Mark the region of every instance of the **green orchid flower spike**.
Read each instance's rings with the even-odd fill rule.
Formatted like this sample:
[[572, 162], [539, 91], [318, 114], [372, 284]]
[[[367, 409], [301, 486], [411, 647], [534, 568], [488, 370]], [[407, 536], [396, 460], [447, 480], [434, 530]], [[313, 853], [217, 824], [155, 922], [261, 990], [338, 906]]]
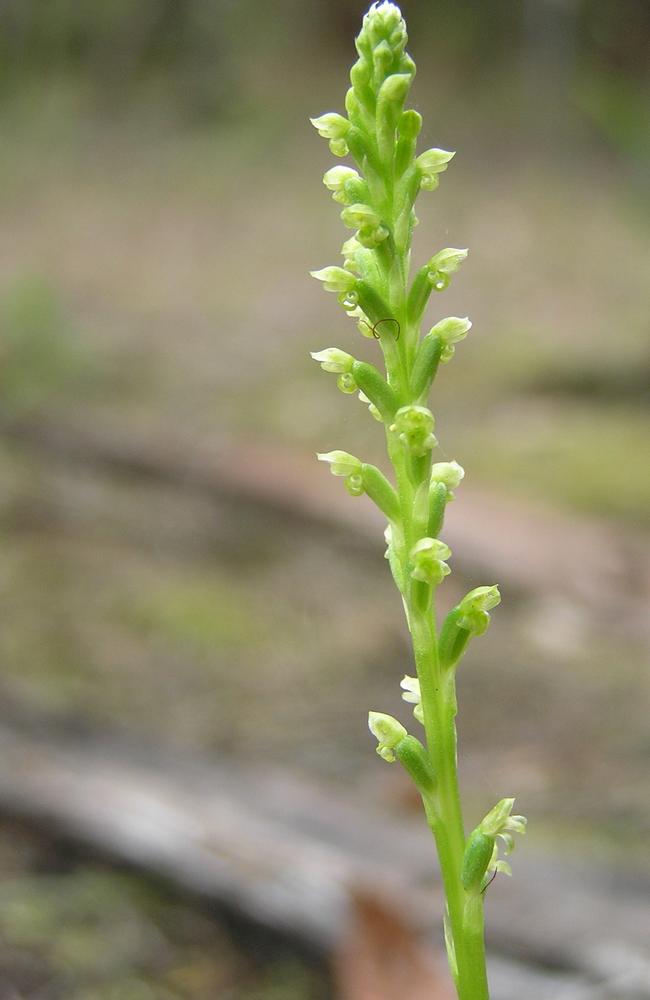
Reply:
[[405, 106], [416, 68], [406, 49], [406, 25], [396, 4], [381, 1], [369, 9], [356, 42], [358, 57], [351, 70], [344, 114], [331, 111], [311, 120], [336, 157], [350, 156], [356, 166], [338, 164], [327, 169], [322, 180], [341, 210], [341, 221], [352, 232], [341, 248], [343, 262], [310, 272], [337, 300], [363, 336], [376, 339], [380, 365], [367, 364], [335, 346], [313, 351], [312, 356], [325, 372], [336, 375], [339, 389], [366, 402], [372, 417], [384, 425], [393, 482], [377, 468], [341, 450], [318, 455], [354, 497], [365, 493], [387, 517], [386, 558], [403, 601], [413, 646], [416, 675], [401, 680], [403, 698], [413, 706], [414, 719], [424, 727], [425, 745], [390, 715], [371, 711], [368, 722], [380, 756], [387, 762], [399, 761], [418, 788], [436, 845], [446, 900], [445, 941], [459, 1000], [486, 1000], [489, 996], [484, 947], [484, 897], [493, 875], [510, 869], [498, 856], [498, 840], [511, 852], [514, 833], [524, 833], [525, 818], [511, 815], [513, 799], [503, 799], [466, 838], [457, 781], [455, 671], [471, 639], [484, 634], [500, 597], [497, 586], [477, 586], [450, 612], [439, 630], [435, 611], [437, 590], [449, 572], [450, 548], [440, 539], [446, 506], [463, 480], [465, 470], [455, 461], [436, 461], [435, 419], [428, 399], [440, 365], [449, 362], [472, 326], [468, 318], [443, 317], [423, 336], [421, 328], [425, 309], [435, 293], [444, 293], [468, 255], [467, 249], [442, 247], [411, 276], [411, 241], [416, 221], [414, 206], [419, 193], [436, 190], [455, 153], [442, 149], [415, 150], [422, 122], [419, 113]]

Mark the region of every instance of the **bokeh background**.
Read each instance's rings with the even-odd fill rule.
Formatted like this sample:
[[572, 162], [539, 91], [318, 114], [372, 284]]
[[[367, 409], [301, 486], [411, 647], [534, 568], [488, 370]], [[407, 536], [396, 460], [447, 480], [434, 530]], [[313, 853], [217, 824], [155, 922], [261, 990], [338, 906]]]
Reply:
[[[217, 768], [286, 769], [311, 787], [392, 812], [403, 807], [401, 784], [375, 757], [364, 724], [368, 707], [402, 715], [396, 684], [409, 665], [404, 628], [366, 500], [353, 501], [312, 461], [314, 451], [340, 447], [382, 463], [382, 431], [309, 360], [308, 351], [335, 344], [371, 360], [374, 351], [306, 272], [335, 261], [344, 230], [320, 180], [332, 159], [307, 117], [341, 107], [363, 3], [247, 0], [5, 0], [0, 7], [0, 463], [2, 724], [11, 738], [132, 746], [134, 757], [202, 759]], [[421, 195], [416, 260], [446, 245], [471, 247], [469, 261], [427, 316], [470, 315], [475, 327], [437, 383], [434, 403], [442, 455], [462, 462], [468, 475], [448, 516], [458, 564], [445, 600], [498, 576], [505, 598], [489, 634], [469, 653], [460, 673], [460, 738], [468, 816], [476, 822], [497, 797], [513, 793], [532, 821], [527, 850], [547, 858], [576, 856], [602, 878], [623, 865], [631, 892], [648, 885], [650, 706], [646, 621], [650, 511], [648, 376], [650, 9], [646, 0], [404, 0], [417, 74], [412, 98], [425, 120], [422, 143], [459, 150], [437, 193]], [[290, 940], [279, 943], [167, 882], [122, 865], [80, 836], [54, 834], [32, 801], [17, 805], [8, 773], [0, 839], [0, 994], [5, 998], [309, 1000], [334, 995], [329, 972]]]

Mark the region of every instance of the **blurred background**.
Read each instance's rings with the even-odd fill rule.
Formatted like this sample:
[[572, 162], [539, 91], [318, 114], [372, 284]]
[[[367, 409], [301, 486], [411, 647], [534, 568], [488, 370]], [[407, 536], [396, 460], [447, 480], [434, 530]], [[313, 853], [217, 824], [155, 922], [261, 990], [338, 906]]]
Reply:
[[[320, 178], [333, 161], [307, 116], [341, 109], [364, 3], [237, 0], [4, 0], [0, 6], [0, 524], [1, 532], [0, 997], [75, 1000], [372, 1000], [448, 996], [444, 968], [420, 957], [421, 941], [438, 945], [440, 908], [426, 834], [402, 777], [376, 759], [364, 718], [369, 707], [410, 719], [397, 685], [410, 664], [402, 613], [384, 562], [381, 529], [364, 497], [354, 501], [313, 460], [314, 451], [342, 448], [384, 465], [381, 428], [310, 361], [308, 353], [333, 344], [372, 361], [376, 352], [306, 272], [337, 261], [343, 229]], [[469, 827], [501, 796], [513, 794], [532, 823], [511, 884], [499, 879], [492, 893], [495, 999], [650, 997], [650, 756], [647, 598], [650, 509], [648, 378], [650, 10], [647, 0], [404, 0], [417, 73], [412, 98], [425, 119], [421, 145], [459, 150], [437, 193], [420, 196], [415, 262], [446, 246], [470, 246], [470, 259], [427, 317], [470, 314], [475, 327], [438, 380], [433, 403], [442, 458], [457, 458], [468, 473], [447, 518], [455, 572], [444, 588], [447, 606], [472, 587], [498, 580], [505, 598], [488, 635], [469, 652], [459, 674], [461, 770]], [[408, 974], [386, 962], [392, 950], [408, 956]]]

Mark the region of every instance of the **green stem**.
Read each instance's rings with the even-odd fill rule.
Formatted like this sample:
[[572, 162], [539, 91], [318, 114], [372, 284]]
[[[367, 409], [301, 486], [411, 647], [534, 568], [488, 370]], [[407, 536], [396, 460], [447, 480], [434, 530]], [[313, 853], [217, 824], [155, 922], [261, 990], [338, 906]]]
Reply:
[[[421, 694], [427, 746], [436, 780], [436, 791], [426, 806], [427, 818], [436, 843], [449, 917], [454, 956], [450, 956], [450, 965], [457, 968], [456, 986], [459, 1000], [489, 1000], [483, 933], [483, 900], [481, 895], [470, 897], [463, 887], [461, 876], [465, 839], [457, 776], [456, 737], [455, 715], [456, 711], [455, 676], [453, 670], [444, 670], [440, 662], [433, 600], [425, 609], [415, 598], [414, 588], [406, 585], [404, 595]], [[394, 466], [403, 537], [400, 554], [403, 580], [409, 580], [409, 552], [421, 534], [415, 507], [417, 489], [408, 473], [408, 456], [396, 435], [388, 430], [387, 437], [389, 455]]]
[[482, 896], [469, 898], [462, 885], [461, 874], [465, 838], [458, 786], [456, 756], [455, 699], [453, 674], [440, 670], [433, 610], [423, 613], [408, 603], [415, 658], [420, 685], [427, 743], [436, 779], [436, 792], [429, 818], [436, 844], [447, 903], [458, 972], [457, 985], [459, 1000], [489, 1000], [484, 950]]

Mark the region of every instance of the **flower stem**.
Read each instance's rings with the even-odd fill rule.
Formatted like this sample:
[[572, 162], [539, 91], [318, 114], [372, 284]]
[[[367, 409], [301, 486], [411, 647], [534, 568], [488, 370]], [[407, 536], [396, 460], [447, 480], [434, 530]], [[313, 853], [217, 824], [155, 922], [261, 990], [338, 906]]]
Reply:
[[436, 844], [447, 903], [454, 953], [449, 959], [453, 971], [457, 970], [456, 983], [459, 1000], [488, 1000], [489, 996], [485, 961], [483, 933], [483, 896], [468, 896], [462, 884], [461, 875], [465, 839], [457, 776], [454, 678], [452, 671], [446, 674], [441, 671], [438, 653], [433, 610], [423, 613], [409, 606], [409, 612], [416, 665], [420, 684], [428, 749], [436, 777], [436, 792], [428, 817]]

